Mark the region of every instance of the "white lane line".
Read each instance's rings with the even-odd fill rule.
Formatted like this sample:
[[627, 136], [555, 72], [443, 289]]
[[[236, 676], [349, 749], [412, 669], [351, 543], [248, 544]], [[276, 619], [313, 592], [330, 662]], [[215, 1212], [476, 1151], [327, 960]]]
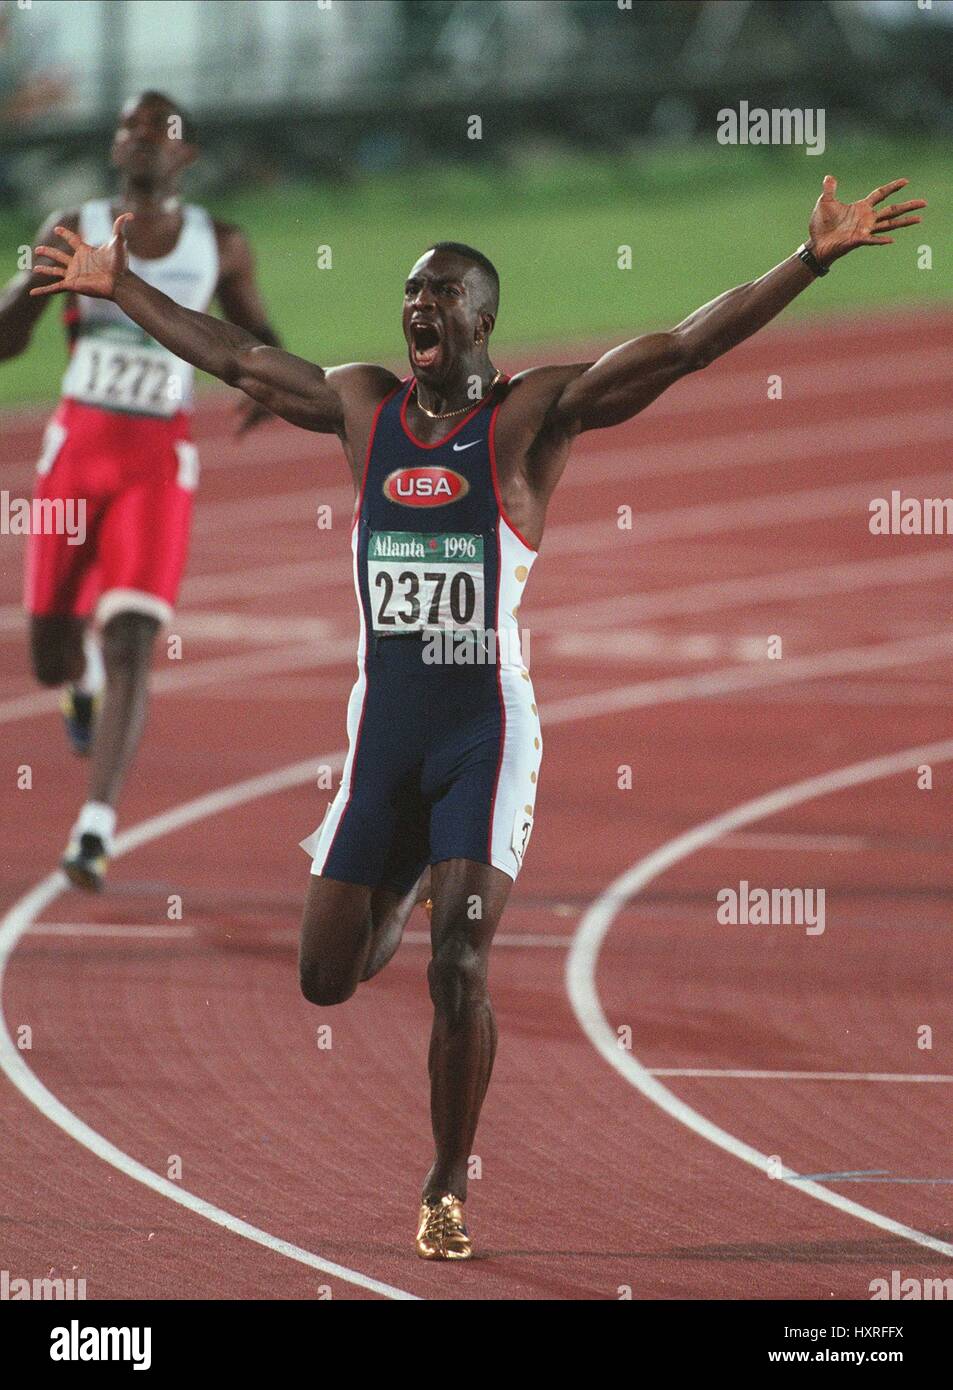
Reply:
[[[572, 935], [553, 935], [542, 933], [499, 933], [493, 937], [493, 945], [521, 949], [541, 947], [545, 948], [566, 949], [572, 944]], [[431, 938], [429, 932], [419, 931], [409, 931], [404, 933], [403, 941], [408, 944], [430, 946]]]
[[[529, 613], [532, 631], [561, 631], [585, 626], [670, 617], [684, 613], [697, 614], [772, 602], [859, 592], [872, 587], [888, 587], [946, 579], [953, 573], [953, 555], [946, 549], [917, 554], [892, 556], [877, 560], [850, 561], [685, 585], [665, 590], [632, 595], [617, 595], [553, 605]], [[232, 599], [237, 591], [262, 596], [276, 592], [283, 594], [303, 585], [316, 588], [341, 581], [343, 557], [320, 561], [301, 561], [240, 571], [230, 571], [186, 579], [182, 594], [187, 601]]]
[[[49, 935], [129, 935], [131, 927], [120, 924], [34, 924], [34, 919], [70, 886], [62, 872], [49, 875], [13, 906], [0, 922], [0, 1068], [28, 1101], [79, 1144], [127, 1176], [219, 1226], [293, 1260], [391, 1299], [413, 1299], [417, 1296], [332, 1262], [261, 1230], [157, 1174], [118, 1148], [65, 1106], [28, 1067], [10, 1035], [1, 1001], [7, 963], [25, 933], [46, 930]], [[267, 773], [200, 797], [140, 823], [117, 837], [113, 858], [119, 858], [138, 847], [205, 818], [268, 795], [317, 780], [326, 767], [340, 772], [345, 758], [342, 750]], [[530, 934], [510, 934], [507, 944], [524, 946], [543, 944]], [[172, 935], [172, 929], [135, 927], [137, 936]], [[428, 933], [408, 933], [408, 939], [429, 942]], [[560, 938], [558, 944], [565, 949], [571, 938]], [[186, 929], [176, 928], [175, 936], [186, 935]], [[557, 945], [551, 937], [544, 944]]]
[[[645, 478], [685, 475], [748, 466], [803, 464], [829, 456], [832, 429], [836, 430], [839, 457], [881, 449], [886, 431], [892, 438], [907, 434], [921, 446], [953, 441], [953, 411], [948, 406], [931, 411], [917, 410], [860, 416], [833, 424], [826, 420], [796, 425], [789, 423], [754, 432], [750, 428], [706, 436], [702, 439], [633, 444], [619, 448], [580, 450], [576, 460], [572, 459], [561, 485], [561, 494], [575, 487], [609, 483], [637, 486]], [[307, 488], [252, 498], [241, 498], [205, 503], [196, 516], [195, 533], [202, 536], [229, 533], [248, 527], [257, 531], [266, 525], [287, 523], [316, 526], [318, 505], [330, 506], [333, 514], [349, 520], [354, 502], [353, 490], [337, 482], [330, 486], [313, 484]], [[904, 488], [908, 495], [923, 485], [917, 478], [894, 474], [878, 491], [867, 496], [888, 496], [891, 486]], [[550, 538], [559, 528], [547, 535], [546, 550], [553, 548]], [[615, 526], [615, 517], [605, 524]]]
[[[943, 632], [933, 635], [758, 664], [732, 665], [713, 671], [684, 676], [659, 678], [566, 698], [549, 706], [543, 722], [550, 725], [578, 718], [590, 718], [634, 708], [742, 692], [767, 690], [789, 682], [812, 680], [831, 675], [846, 675], [938, 659], [953, 648], [953, 635]], [[197, 662], [181, 673], [161, 672], [153, 677], [153, 692], [174, 695], [184, 691], [226, 680], [338, 665], [353, 658], [353, 639], [340, 639], [309, 652], [298, 645]], [[58, 708], [57, 692], [44, 691], [0, 701], [0, 724], [21, 720]]]
[[[813, 362], [800, 363], [782, 362], [771, 369], [782, 377], [784, 402], [796, 406], [845, 395], [852, 406], [857, 405], [860, 394], [882, 399], [882, 391], [908, 386], [916, 387], [937, 379], [945, 384], [950, 382], [950, 366], [947, 354], [936, 349], [921, 349], [897, 362], [888, 357], [859, 360], [840, 353], [828, 360], [820, 371]], [[773, 410], [775, 403], [767, 400], [768, 367], [753, 368], [736, 365], [735, 371], [724, 378], [704, 373], [686, 378], [679, 389], [667, 392], [650, 408], [654, 417], [695, 416], [699, 411], [760, 407]]]
[[816, 1180], [853, 1182], [862, 1183], [918, 1185], [936, 1185], [953, 1184], [953, 1177], [913, 1177], [893, 1176], [886, 1174], [871, 1174], [858, 1173], [854, 1174], [849, 1173], [824, 1175], [806, 1175], [802, 1178], [792, 1177], [791, 1181], [805, 1181]]
[[[185, 925], [170, 927], [115, 923], [59, 923], [41, 922], [32, 924], [29, 929], [30, 936], [44, 936], [90, 938], [151, 939], [176, 941], [201, 937], [203, 930], [217, 934], [224, 928], [219, 924], [210, 924], [205, 928]], [[494, 938], [494, 946], [510, 947], [523, 949], [536, 947], [565, 949], [571, 944], [572, 936], [540, 933], [499, 933]], [[268, 942], [296, 942], [299, 934], [295, 928], [269, 928], [262, 934]], [[429, 931], [405, 931], [402, 939], [404, 944], [431, 946]], [[231, 935], [239, 940], [248, 933], [240, 928], [232, 928]]]
[[[883, 389], [922, 385], [935, 379], [949, 381], [949, 363], [939, 348], [913, 349], [899, 360], [894, 355], [857, 361], [845, 359], [842, 350], [827, 360], [788, 364], [779, 354], [794, 340], [789, 328], [779, 335], [777, 372], [782, 376], [785, 403], [799, 405], [846, 395], [853, 406], [863, 407], [857, 396], [877, 397]], [[328, 467], [340, 462], [340, 456], [315, 437], [283, 426], [258, 434], [236, 446], [234, 431], [226, 420], [198, 440], [204, 471], [219, 471], [229, 468], [270, 467], [277, 463], [306, 463], [309, 469]], [[667, 392], [650, 408], [653, 420], [757, 406], [776, 409], [776, 403], [767, 401], [767, 366], [751, 367], [730, 356], [722, 361], [716, 374], [706, 373], [687, 378], [676, 390]], [[13, 428], [34, 428], [38, 440], [48, 416], [31, 414], [24, 420], [13, 419]], [[36, 457], [31, 454], [6, 465], [9, 476], [19, 469], [34, 473]], [[199, 401], [199, 419], [205, 402]]]
[[[832, 429], [836, 433], [838, 451], [848, 454], [882, 449], [884, 430], [894, 428], [923, 444], [943, 444], [953, 438], [953, 410], [946, 406], [932, 410], [915, 409], [898, 413], [859, 415], [836, 421], [826, 419], [805, 424], [782, 423], [755, 430], [715, 434], [708, 431], [703, 438], [672, 440], [651, 444], [634, 444], [627, 449], [595, 450], [583, 469], [575, 472], [571, 456], [566, 481], [580, 484], [640, 482], [645, 478], [687, 475], [742, 467], [777, 466], [818, 460], [829, 454]], [[906, 488], [909, 479], [897, 477], [892, 485]]]
[[[738, 661], [758, 661], [764, 658], [767, 645], [767, 631], [760, 635], [731, 632], [677, 632], [613, 625], [612, 630], [599, 631], [597, 649], [599, 662], [623, 665], [695, 664], [730, 659]], [[594, 651], [593, 632], [584, 628], [552, 634], [547, 652], [561, 659], [580, 659], [591, 665]], [[795, 635], [786, 627], [787, 638], [792, 643]]]
[[[858, 480], [820, 488], [811, 488], [642, 513], [635, 506], [632, 530], [620, 530], [616, 513], [594, 521], [551, 526], [544, 535], [543, 553], [567, 553], [612, 543], [630, 551], [635, 543], [644, 544], [703, 534], [719, 534], [734, 529], [810, 520], [825, 520], [855, 511], [860, 533], [867, 535], [868, 504], [874, 496], [888, 496], [892, 487], [902, 486], [907, 495], [927, 496], [938, 490], [945, 497], [949, 474], [936, 472], [906, 476]], [[184, 586], [184, 595], [207, 602], [234, 593], [265, 592], [261, 585], [274, 585], [274, 591], [285, 592], [294, 583], [350, 583], [347, 567], [339, 557], [332, 557], [198, 577]], [[309, 517], [309, 492], [283, 495], [291, 519]], [[773, 463], [786, 432], [776, 431], [762, 449], [762, 457]], [[622, 451], [620, 457], [630, 463], [620, 482], [639, 483], [632, 470], [632, 450]], [[592, 456], [587, 454], [580, 475], [587, 485], [593, 482]], [[953, 439], [953, 412], [948, 413], [949, 435]], [[750, 435], [746, 434], [733, 441], [732, 449]], [[258, 504], [242, 501], [244, 509]], [[620, 494], [620, 503], [632, 500]]]
[[772, 832], [728, 835], [710, 847], [714, 849], [736, 850], [743, 849], [775, 850], [806, 852], [855, 852], [864, 850], [872, 846], [873, 842], [867, 837], [832, 834], [816, 834]]
[[760, 1069], [661, 1068], [647, 1068], [648, 1075], [658, 1076], [710, 1079], [735, 1079], [811, 1081], [910, 1083], [953, 1083], [953, 1075], [931, 1074], [843, 1072], [839, 1071], [792, 1071]]
[[[879, 448], [885, 429], [893, 435], [909, 431], [920, 443], [941, 442], [953, 436], [953, 413], [944, 408], [875, 414], [879, 396], [869, 388], [882, 383], [861, 380], [839, 360], [801, 398], [802, 404], [848, 391], [855, 407], [869, 396], [867, 407], [848, 421], [796, 423], [777, 421], [777, 404], [765, 401], [765, 371], [722, 372], [717, 380], [701, 378], [652, 406], [654, 419], [689, 415], [696, 419], [711, 407], [721, 412], [731, 403], [766, 406], [762, 430], [708, 432], [703, 442], [696, 439], [606, 447], [589, 445], [586, 469], [570, 468], [561, 486], [565, 489], [618, 479], [667, 476], [762, 464], [768, 452], [778, 464], [818, 457], [828, 452], [831, 427], [837, 428], [840, 446], [849, 449]], [[309, 488], [262, 496], [204, 501], [195, 518], [196, 533], [313, 517], [318, 503], [347, 512], [353, 503], [342, 455], [296, 432], [283, 432], [255, 440], [255, 459], [238, 457], [228, 434], [211, 434], [198, 441], [203, 470], [219, 470], [234, 466], [304, 465], [315, 481]], [[893, 386], [948, 377], [948, 369], [937, 354], [925, 352], [921, 367], [905, 362], [902, 375], [889, 382]], [[792, 367], [784, 373], [786, 390], [796, 389], [798, 378], [806, 387], [814, 367]], [[6, 466], [11, 478], [23, 463]], [[28, 477], [33, 475], [35, 464], [25, 464]], [[886, 363], [881, 373], [885, 379], [892, 364]]]
[[[873, 587], [889, 587], [949, 578], [953, 571], [953, 555], [947, 549], [870, 561], [855, 561], [693, 584], [643, 594], [614, 596], [554, 605], [530, 613], [532, 631], [562, 631], [579, 627], [582, 620], [588, 626], [630, 620], [657, 619], [685, 613], [697, 614], [771, 602], [858, 592]], [[306, 561], [186, 579], [183, 592], [188, 600], [230, 599], [242, 583], [241, 592], [253, 591], [257, 597], [274, 592], [285, 593], [301, 585], [316, 586], [340, 579], [341, 559], [314, 562]]]
[[[333, 632], [333, 623], [328, 619], [320, 616], [271, 614], [255, 614], [233, 611], [209, 611], [194, 609], [179, 609], [169, 628], [184, 639], [212, 642], [259, 643], [273, 645], [294, 642], [311, 643], [327, 641]], [[0, 638], [13, 633], [19, 642], [25, 635], [26, 617], [20, 605], [0, 605]]]
[[78, 937], [83, 938], [154, 939], [175, 940], [195, 937], [196, 929], [183, 924], [177, 927], [166, 927], [126, 923], [58, 923], [45, 922], [31, 924], [30, 936]]
[[[198, 575], [186, 579], [182, 590], [183, 598], [190, 600], [199, 599], [203, 602], [230, 597], [234, 594], [283, 594], [300, 584], [349, 584], [350, 580], [345, 557], [324, 559], [315, 559], [230, 570], [223, 573]], [[743, 587], [748, 581], [741, 577], [740, 580], [716, 581], [658, 595], [637, 595], [630, 599], [622, 599], [621, 603], [636, 605], [627, 616], [650, 617], [658, 616], [657, 602], [679, 594], [685, 595], [685, 606], [673, 612], [697, 612], [693, 597], [723, 591], [731, 600], [747, 598]], [[874, 567], [885, 566], [900, 563], [896, 559], [854, 564], [848, 563], [820, 570], [821, 574], [843, 575], [843, 582], [850, 588], [850, 570], [875, 572]], [[763, 598], [785, 598], [787, 591], [781, 587], [781, 574], [768, 577], [752, 577], [751, 583], [756, 590], [773, 582], [777, 587], [764, 589]], [[793, 590], [803, 596], [813, 596], [818, 590], [810, 587], [810, 577], [818, 570], [795, 570], [791, 574]], [[615, 599], [595, 599], [585, 606], [587, 610], [604, 606], [607, 621], [613, 620]], [[665, 517], [670, 528], [678, 510], [662, 513], [647, 513], [646, 516]], [[906, 487], [922, 486], [922, 477], [900, 479]], [[860, 485], [872, 489], [889, 489], [883, 480]], [[553, 528], [546, 533], [545, 546], [549, 551], [551, 538], [561, 528]], [[609, 517], [605, 524], [618, 531], [615, 517]], [[938, 573], [949, 573], [949, 555], [943, 553], [947, 569]], [[583, 478], [588, 478], [588, 454], [585, 468], [581, 469]], [[932, 552], [934, 563], [939, 564], [939, 552]], [[866, 497], [879, 496], [882, 492], [872, 491]], [[566, 605], [574, 613], [580, 605]], [[792, 496], [791, 492], [780, 496]], [[323, 536], [329, 532], [317, 532]], [[741, 586], [743, 592], [735, 592]]]
[[[124, 1152], [66, 1107], [28, 1067], [10, 1035], [2, 1007], [2, 989], [7, 963], [20, 938], [30, 929], [34, 918], [70, 886], [64, 875], [58, 871], [44, 879], [8, 912], [0, 924], [0, 1067], [25, 1098], [75, 1141], [128, 1177], [220, 1227], [308, 1267], [390, 1299], [416, 1299], [416, 1295], [319, 1256], [256, 1227], [156, 1173]], [[199, 798], [145, 821], [117, 838], [115, 853], [117, 858], [142, 845], [213, 814], [319, 777], [321, 768], [330, 765], [338, 770], [344, 764], [341, 754], [333, 753], [242, 782]]]
[[[229, 657], [213, 658], [187, 665], [183, 670], [160, 672], [153, 676], [151, 689], [154, 694], [170, 694], [233, 679], [349, 664], [354, 655], [354, 638], [328, 638], [316, 643], [313, 650], [303, 649], [300, 644]], [[718, 671], [651, 681], [621, 688], [630, 692], [642, 691], [635, 702], [689, 698], [695, 695], [717, 694], [800, 678], [786, 674], [793, 669], [790, 659], [770, 664], [774, 668], [765, 675], [763, 668], [731, 666]], [[42, 715], [58, 708], [59, 696], [56, 691], [38, 691], [0, 701], [0, 725]], [[889, 646], [850, 649], [851, 660], [856, 653], [861, 663], [856, 669], [876, 669], [894, 663]], [[904, 562], [912, 568], [906, 580], [891, 576], [888, 582], [916, 582], [937, 576], [937, 555], [926, 556]], [[794, 662], [820, 662], [817, 674], [841, 674], [844, 668], [836, 664], [836, 652], [798, 659]], [[538, 613], [533, 624], [542, 630], [552, 626], [554, 618], [568, 616], [565, 606]], [[695, 597], [694, 612], [704, 611], [704, 600], [691, 585], [688, 592]], [[909, 639], [929, 643], [931, 638]], [[713, 607], [721, 604], [717, 595]], [[743, 587], [736, 595], [742, 599]], [[672, 591], [663, 597], [672, 599]]]
[[311, 527], [319, 540], [322, 534], [317, 527], [319, 505], [330, 507], [332, 519], [343, 532], [349, 524], [355, 501], [353, 487], [343, 481], [346, 465], [342, 454], [333, 486], [322, 485], [316, 480], [308, 488], [204, 503], [196, 512], [195, 535], [206, 539], [218, 537], [226, 548], [235, 542], [234, 533], [248, 526], [257, 532], [269, 525], [300, 524], [302, 528]]
[[[622, 595], [548, 606], [531, 613], [530, 631], [537, 634], [589, 631], [594, 627], [690, 613], [696, 615], [738, 607], [751, 607], [777, 600], [788, 603], [801, 599], [860, 592], [870, 588], [902, 586], [949, 579], [953, 573], [953, 554], [947, 549], [872, 561], [855, 561], [689, 585], [637, 595]], [[185, 607], [177, 612], [174, 627], [182, 636], [210, 640], [235, 639], [277, 643], [294, 639], [327, 641], [334, 627], [328, 619], [199, 610]], [[261, 573], [251, 583], [245, 572], [243, 593], [252, 588], [258, 597], [273, 589], [286, 594], [297, 583], [340, 578], [341, 560], [268, 567], [264, 589], [261, 585]], [[0, 605], [0, 637], [11, 635], [21, 642], [26, 627], [22, 606]], [[207, 576], [221, 599], [234, 598], [239, 576], [237, 572]], [[196, 598], [206, 576], [185, 581], [190, 598]]]
[[[873, 497], [886, 497], [899, 482], [896, 477], [858, 480], [821, 488], [815, 487], [643, 513], [634, 509], [631, 529], [620, 529], [615, 514], [585, 522], [564, 524], [547, 531], [542, 542], [543, 555], [597, 548], [616, 560], [624, 553], [638, 559], [638, 547], [654, 542], [716, 534], [807, 521], [829, 522], [840, 515], [854, 514], [858, 536], [868, 538], [869, 503]], [[949, 487], [949, 470], [901, 479], [910, 496], [945, 496]], [[620, 494], [620, 504], [630, 500]]]
[[[308, 646], [301, 643], [182, 663], [169, 662], [169, 666], [182, 665], [182, 670], [161, 670], [153, 673], [149, 693], [174, 696], [195, 688], [230, 681], [242, 682], [250, 678], [294, 671], [339, 666], [356, 658], [354, 637], [331, 639]], [[42, 690], [0, 701], [0, 725], [37, 716], [59, 708], [58, 691]]]
[[[622, 1049], [605, 1015], [597, 990], [596, 973], [600, 949], [622, 906], [665, 871], [730, 832], [816, 798], [911, 770], [920, 764], [953, 761], [953, 740], [945, 740], [858, 763], [791, 784], [753, 799], [719, 815], [670, 840], [618, 877], [591, 905], [577, 929], [566, 963], [566, 988], [581, 1029], [604, 1059], [649, 1101], [702, 1138], [768, 1175], [776, 1168], [771, 1158], [716, 1124], [675, 1095], [630, 1052]], [[951, 1258], [953, 1245], [903, 1224], [808, 1180], [791, 1184], [808, 1195], [866, 1223]], [[784, 1167], [776, 1180], [789, 1182], [798, 1175]]]
[[[891, 560], [866, 560], [796, 571], [690, 585], [644, 595], [621, 595], [616, 598], [550, 606], [533, 613], [529, 632], [556, 634], [564, 656], [580, 624], [585, 622], [585, 633], [577, 632], [589, 656], [592, 651], [593, 627], [641, 617], [663, 617], [681, 613], [700, 614], [738, 605], [748, 607], [773, 599], [792, 600], [879, 587], [894, 587], [953, 576], [953, 557], [948, 550], [932, 550], [920, 556], [898, 556]], [[321, 617], [287, 617], [184, 609], [176, 615], [174, 627], [183, 638], [236, 639], [257, 642], [320, 642], [325, 647], [332, 643], [340, 664], [350, 659], [351, 651], [330, 635], [334, 624]], [[0, 702], [0, 724], [58, 708], [58, 694], [37, 691]], [[0, 605], [0, 633], [21, 642], [25, 621], [21, 606]], [[835, 699], [857, 702], [852, 692], [835, 691]], [[903, 691], [905, 701], [922, 702], [916, 690]], [[166, 689], [175, 693], [177, 677], [168, 672]], [[217, 681], [217, 666], [208, 670], [208, 680]], [[657, 637], [662, 652], [667, 638]]]
[[[588, 546], [598, 535], [643, 543], [690, 532], [711, 534], [745, 525], [771, 525], [778, 521], [823, 519], [857, 508], [859, 525], [867, 530], [868, 504], [873, 497], [886, 497], [898, 486], [909, 496], [944, 495], [949, 473], [937, 472], [866, 480], [725, 502], [710, 503], [635, 516], [630, 530], [620, 531], [617, 514], [592, 522], [551, 526], [544, 539], [545, 553], [562, 552]], [[774, 430], [761, 436], [745, 431], [694, 445], [667, 444], [584, 455], [584, 465], [566, 474], [589, 487], [596, 483], [618, 482], [621, 503], [634, 501], [625, 488], [637, 489], [644, 476], [652, 475], [651, 455], [664, 451], [666, 462], [660, 473], [685, 474], [708, 468], [793, 461], [803, 463], [826, 454], [830, 446], [830, 424]], [[330, 505], [349, 520], [354, 496], [342, 487], [319, 494], [311, 488], [254, 499], [240, 499], [205, 505], [203, 524], [196, 523], [196, 534], [225, 532], [226, 544], [233, 532], [247, 525], [258, 531], [267, 524], [314, 524], [318, 503]], [[905, 423], [893, 416], [870, 420], [838, 436], [838, 449], [843, 453], [880, 449], [886, 428], [896, 434], [904, 423], [920, 444], [953, 441], [953, 410], [931, 413], [913, 412]]]
[[953, 634], [940, 632], [933, 636], [845, 649], [797, 658], [786, 657], [778, 661], [765, 661], [761, 666], [735, 665], [713, 671], [686, 676], [666, 677], [564, 698], [544, 707], [543, 726], [578, 718], [591, 718], [640, 707], [653, 707], [666, 703], [769, 688], [795, 681], [809, 681], [825, 676], [847, 675], [936, 659], [953, 650]]
[[889, 587], [949, 579], [953, 573], [953, 552], [944, 549], [875, 560], [849, 561], [827, 566], [816, 566], [696, 583], [638, 594], [610, 596], [549, 606], [529, 615], [531, 631], [561, 631], [605, 625], [613, 627], [624, 621], [642, 621], [689, 614], [694, 615], [739, 607], [746, 608], [779, 601], [786, 603], [801, 599], [860, 592], [870, 588]]

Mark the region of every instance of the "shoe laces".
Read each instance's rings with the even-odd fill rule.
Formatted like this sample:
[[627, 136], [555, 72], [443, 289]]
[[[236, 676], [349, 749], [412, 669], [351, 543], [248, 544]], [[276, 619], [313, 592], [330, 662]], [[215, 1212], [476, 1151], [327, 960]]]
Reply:
[[425, 1234], [443, 1248], [452, 1237], [465, 1234], [465, 1225], [461, 1215], [454, 1209], [461, 1200], [452, 1194], [444, 1194], [436, 1204], [426, 1203], [429, 1212]]

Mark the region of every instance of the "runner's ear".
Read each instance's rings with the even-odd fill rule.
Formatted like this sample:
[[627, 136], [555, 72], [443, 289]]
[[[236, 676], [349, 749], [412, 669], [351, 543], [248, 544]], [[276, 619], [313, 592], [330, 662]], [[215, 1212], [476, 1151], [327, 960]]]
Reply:
[[184, 169], [189, 167], [195, 162], [198, 157], [199, 153], [198, 147], [194, 144], [182, 141], [179, 146], [179, 157], [176, 165], [177, 169]]

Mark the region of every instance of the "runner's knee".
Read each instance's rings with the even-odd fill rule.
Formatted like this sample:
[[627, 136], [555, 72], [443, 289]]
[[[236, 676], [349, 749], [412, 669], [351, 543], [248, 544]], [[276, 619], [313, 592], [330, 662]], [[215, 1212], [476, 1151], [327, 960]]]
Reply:
[[360, 970], [356, 959], [349, 951], [346, 958], [339, 952], [318, 946], [306, 946], [302, 944], [299, 957], [299, 979], [301, 991], [305, 999], [314, 1005], [327, 1006], [343, 1003], [354, 994], [360, 979]]
[[124, 612], [116, 615], [104, 627], [102, 644], [103, 656], [107, 671], [111, 674], [147, 664], [151, 657], [152, 646], [159, 627], [158, 619], [145, 614], [134, 612]]
[[453, 1020], [474, 1006], [484, 1003], [487, 998], [486, 958], [467, 938], [465, 933], [457, 934], [449, 932], [439, 946], [428, 967], [428, 983], [435, 1010]]
[[63, 653], [34, 647], [31, 652], [33, 672], [37, 681], [44, 686], [55, 687], [63, 684], [70, 679], [70, 664]]
[[346, 975], [324, 962], [302, 956], [299, 966], [299, 979], [302, 995], [311, 1004], [325, 1007], [343, 1003], [354, 994], [358, 982], [352, 971]]
[[70, 680], [77, 679], [82, 673], [84, 662], [81, 645], [67, 634], [41, 629], [34, 629], [31, 635], [30, 649], [32, 669], [38, 682], [45, 686], [56, 687]]

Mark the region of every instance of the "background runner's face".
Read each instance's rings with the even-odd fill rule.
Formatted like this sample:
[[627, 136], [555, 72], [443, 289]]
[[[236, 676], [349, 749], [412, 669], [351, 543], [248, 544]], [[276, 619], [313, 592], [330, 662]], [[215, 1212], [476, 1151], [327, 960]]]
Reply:
[[195, 158], [196, 149], [182, 138], [175, 108], [163, 102], [142, 102], [125, 107], [115, 134], [112, 149], [112, 164], [133, 181], [158, 184], [168, 180]]
[[472, 355], [477, 334], [482, 331], [480, 309], [480, 278], [477, 268], [463, 257], [447, 252], [429, 252], [414, 265], [405, 285], [403, 315], [403, 331], [408, 346], [410, 363], [415, 376], [426, 383], [435, 385], [448, 379], [460, 363]]

